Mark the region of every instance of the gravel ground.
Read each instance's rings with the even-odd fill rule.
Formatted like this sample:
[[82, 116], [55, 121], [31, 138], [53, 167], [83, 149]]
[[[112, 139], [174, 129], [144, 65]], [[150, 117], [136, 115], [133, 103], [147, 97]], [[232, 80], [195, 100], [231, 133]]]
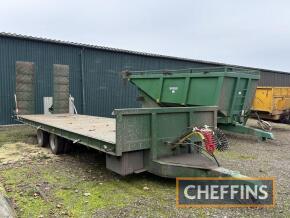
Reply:
[[[125, 177], [121, 177], [105, 169], [105, 160], [103, 155], [92, 150], [78, 149], [67, 155], [55, 156], [50, 154], [48, 148], [38, 148], [35, 144], [34, 130], [24, 127], [0, 128], [0, 173], [1, 181], [14, 204], [19, 217], [290, 217], [290, 199], [289, 195], [290, 167], [290, 125], [279, 124], [273, 123], [273, 129], [276, 139], [271, 141], [262, 142], [253, 137], [233, 135], [228, 135], [231, 147], [228, 151], [216, 154], [223, 167], [239, 171], [245, 175], [255, 177], [277, 177], [277, 203], [275, 208], [264, 209], [246, 208], [215, 209], [211, 208], [205, 209], [176, 209], [175, 204], [175, 180], [161, 178], [147, 173]], [[255, 126], [255, 120], [250, 120], [249, 125]], [[11, 155], [16, 157], [11, 159]]]

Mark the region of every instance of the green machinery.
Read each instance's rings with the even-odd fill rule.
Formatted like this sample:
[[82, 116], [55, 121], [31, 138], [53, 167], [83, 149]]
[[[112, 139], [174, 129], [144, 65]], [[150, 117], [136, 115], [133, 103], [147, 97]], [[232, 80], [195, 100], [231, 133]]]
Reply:
[[[150, 73], [127, 74], [131, 82], [139, 88], [142, 94], [143, 108], [114, 109], [114, 118], [101, 117], [73, 114], [33, 115], [26, 115], [16, 114], [16, 119], [20, 122], [33, 126], [37, 129], [38, 145], [43, 146], [49, 144], [53, 154], [60, 154], [65, 152], [67, 146], [72, 146], [76, 143], [90, 147], [106, 154], [106, 167], [111, 170], [121, 175], [125, 175], [147, 171], [160, 176], [173, 178], [181, 177], [203, 176], [244, 177], [237, 172], [222, 168], [215, 157], [213, 152], [219, 142], [216, 137], [215, 131], [217, 127], [217, 122], [224, 125], [238, 126], [247, 117], [240, 114], [243, 107], [235, 108], [246, 101], [248, 105], [253, 95], [246, 90], [254, 91], [259, 75], [242, 72], [224, 72], [216, 69], [209, 72], [193, 73], [193, 70], [184, 70], [184, 72]], [[237, 99], [233, 99], [233, 91]], [[226, 96], [220, 97], [221, 93]], [[231, 99], [229, 103], [227, 97]]]
[[258, 81], [261, 78], [258, 71], [239, 68], [219, 67], [214, 68], [198, 68], [164, 71], [144, 71], [124, 72], [123, 77], [138, 87], [140, 94], [138, 98], [142, 103], [143, 107], [197, 106], [218, 106], [218, 117], [217, 119], [218, 127], [224, 130], [238, 133], [254, 135], [264, 140], [274, 138], [272, 133], [258, 129], [253, 128], [246, 126], [247, 119], [250, 113], [251, 107]]

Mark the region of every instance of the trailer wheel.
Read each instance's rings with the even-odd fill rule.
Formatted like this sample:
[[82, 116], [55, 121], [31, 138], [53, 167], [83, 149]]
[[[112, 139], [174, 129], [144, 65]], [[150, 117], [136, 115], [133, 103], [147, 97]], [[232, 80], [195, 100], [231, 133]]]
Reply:
[[71, 152], [72, 148], [72, 142], [71, 141], [67, 139], [63, 139], [64, 141], [63, 145], [64, 145], [63, 149], [63, 153], [66, 154]]
[[37, 132], [37, 140], [38, 144], [40, 147], [44, 147], [48, 145], [49, 139], [49, 134], [46, 132], [40, 129], [38, 129]]
[[54, 134], [50, 134], [49, 138], [49, 142], [51, 150], [53, 154], [57, 155], [62, 153], [64, 149], [64, 146], [62, 138]]

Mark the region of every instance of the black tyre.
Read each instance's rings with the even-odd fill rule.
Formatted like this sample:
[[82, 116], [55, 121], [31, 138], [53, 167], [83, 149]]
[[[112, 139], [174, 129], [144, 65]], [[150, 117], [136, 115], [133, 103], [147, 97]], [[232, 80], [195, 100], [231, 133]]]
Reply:
[[72, 148], [73, 144], [72, 146], [72, 141], [66, 139], [62, 139], [64, 140], [64, 144], [63, 142], [64, 146], [63, 153], [66, 154], [66, 153], [70, 153], [72, 150]]
[[38, 129], [37, 132], [37, 140], [38, 144], [40, 147], [44, 147], [48, 145], [49, 141], [49, 134], [46, 132], [40, 129]]
[[64, 145], [63, 140], [62, 138], [56, 135], [52, 134], [50, 134], [49, 138], [49, 142], [52, 153], [56, 155], [63, 153], [64, 149]]
[[216, 144], [216, 149], [219, 151], [224, 151], [229, 149], [229, 143], [225, 135], [221, 129], [217, 128], [214, 131], [214, 136]]

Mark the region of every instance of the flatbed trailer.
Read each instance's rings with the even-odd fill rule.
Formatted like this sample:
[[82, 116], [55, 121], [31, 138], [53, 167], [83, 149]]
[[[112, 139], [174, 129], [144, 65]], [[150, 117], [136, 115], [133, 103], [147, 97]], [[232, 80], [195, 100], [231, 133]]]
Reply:
[[70, 114], [57, 114], [53, 115], [22, 115], [18, 118], [23, 122], [31, 125], [46, 132], [55, 134], [70, 140], [76, 143], [80, 143], [85, 145], [102, 151], [114, 155], [116, 154], [113, 152], [109, 152], [110, 148], [112, 150], [116, 143], [116, 123], [115, 119], [111, 118], [100, 117], [84, 115]]
[[21, 122], [32, 126], [37, 129], [37, 134], [38, 142], [40, 146], [50, 145], [51, 149], [54, 154], [59, 154], [64, 152], [64, 141], [71, 141], [70, 146], [76, 143], [84, 145], [100, 151], [106, 153], [106, 167], [111, 170], [121, 175], [125, 175], [147, 171], [160, 176], [173, 178], [177, 177], [192, 176], [222, 176], [241, 177], [240, 173], [220, 167], [216, 159], [198, 149], [192, 149], [192, 145], [185, 145], [173, 144], [184, 132], [196, 127], [208, 126], [215, 128], [217, 124], [217, 107], [211, 106], [206, 107], [178, 107], [144, 108], [120, 109], [114, 110], [115, 118], [110, 118], [71, 114], [37, 115], [17, 115], [17, 120]]

